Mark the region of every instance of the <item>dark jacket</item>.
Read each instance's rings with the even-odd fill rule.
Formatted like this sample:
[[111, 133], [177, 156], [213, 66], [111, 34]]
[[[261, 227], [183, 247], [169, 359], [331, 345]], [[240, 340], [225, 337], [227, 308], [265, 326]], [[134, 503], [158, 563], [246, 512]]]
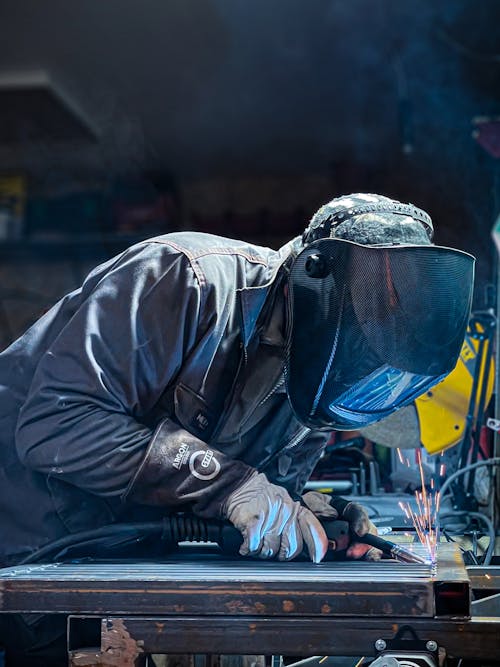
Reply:
[[139, 506], [150, 505], [178, 509], [191, 508], [201, 516], [220, 517], [226, 496], [257, 469], [295, 493], [301, 490], [320, 454], [326, 437], [303, 428], [292, 414], [284, 388], [283, 293], [280, 268], [290, 253], [291, 245], [277, 251], [200, 233], [176, 233], [141, 242], [93, 270], [79, 289], [67, 295], [0, 356], [0, 512], [2, 532], [0, 563], [13, 562], [33, 549], [67, 533], [138, 517]]

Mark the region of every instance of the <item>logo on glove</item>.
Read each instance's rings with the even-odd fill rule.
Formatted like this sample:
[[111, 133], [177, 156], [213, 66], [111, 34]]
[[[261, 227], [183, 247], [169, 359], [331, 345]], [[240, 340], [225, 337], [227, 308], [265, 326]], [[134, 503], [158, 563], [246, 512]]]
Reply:
[[[189, 459], [189, 468], [192, 475], [198, 479], [206, 481], [210, 480], [216, 477], [220, 471], [221, 466], [217, 459], [216, 459], [212, 450], [208, 449], [194, 452]], [[202, 456], [203, 458], [199, 461]]]
[[182, 465], [183, 465], [187, 462], [189, 453], [189, 447], [186, 443], [182, 443], [178, 450], [176, 454], [172, 466], [180, 471]]

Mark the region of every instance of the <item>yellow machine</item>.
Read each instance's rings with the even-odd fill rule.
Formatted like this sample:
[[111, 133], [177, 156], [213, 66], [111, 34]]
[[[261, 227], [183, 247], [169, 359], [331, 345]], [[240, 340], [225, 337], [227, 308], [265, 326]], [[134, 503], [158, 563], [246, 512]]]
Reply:
[[364, 428], [360, 431], [363, 436], [379, 444], [394, 448], [417, 448], [422, 444], [430, 454], [439, 453], [463, 440], [468, 423], [470, 428], [474, 425], [476, 418], [481, 418], [491, 398], [494, 386], [493, 335], [495, 328], [495, 320], [490, 313], [472, 317], [467, 332], [456, 367], [444, 380], [420, 397], [412, 404], [400, 410], [380, 422]]
[[[478, 409], [485, 410], [491, 398], [494, 386], [494, 364], [492, 352], [493, 341], [489, 335], [488, 328], [489, 324], [473, 318], [469, 326], [456, 367], [443, 381], [415, 401], [415, 407], [417, 412], [421, 442], [430, 454], [438, 453], [459, 443], [463, 439], [468, 414], [472, 395], [474, 389], [474, 418], [478, 417]], [[477, 384], [473, 384], [477, 374]], [[480, 368], [476, 367], [479, 362]]]

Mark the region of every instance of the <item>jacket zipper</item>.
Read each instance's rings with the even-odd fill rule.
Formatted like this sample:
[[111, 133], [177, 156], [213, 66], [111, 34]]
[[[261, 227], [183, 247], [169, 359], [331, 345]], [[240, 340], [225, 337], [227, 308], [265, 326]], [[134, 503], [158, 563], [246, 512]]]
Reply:
[[260, 402], [259, 401], [258, 407], [262, 406], [284, 383], [285, 381], [283, 374], [277, 382], [273, 387], [263, 398]]
[[311, 429], [307, 427], [302, 427], [299, 431], [285, 447], [279, 451], [283, 452], [293, 449], [297, 446], [311, 433]]

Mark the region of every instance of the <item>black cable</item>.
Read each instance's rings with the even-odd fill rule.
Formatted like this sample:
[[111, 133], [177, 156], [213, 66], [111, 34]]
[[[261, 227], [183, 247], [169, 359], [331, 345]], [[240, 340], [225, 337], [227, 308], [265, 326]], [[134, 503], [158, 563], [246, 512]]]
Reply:
[[100, 528], [77, 532], [52, 541], [35, 551], [18, 563], [18, 565], [24, 565], [38, 562], [53, 552], [74, 546], [86, 541], [112, 537], [120, 535], [131, 537], [134, 531], [140, 534], [152, 534], [156, 532], [162, 533], [165, 529], [165, 525], [164, 521], [156, 521], [154, 522], [139, 522], [127, 524], [113, 524], [104, 526]]
[[134, 538], [140, 539], [156, 534], [160, 536], [160, 541], [168, 545], [176, 545], [182, 541], [205, 542], [215, 542], [228, 553], [237, 553], [243, 539], [241, 533], [229, 523], [217, 520], [206, 520], [187, 513], [165, 516], [162, 520], [156, 521], [111, 524], [95, 529], [77, 532], [52, 541], [24, 558], [18, 565], [24, 565], [39, 562], [49, 556], [60, 556], [63, 551], [72, 547], [81, 547], [90, 546], [87, 542], [94, 542], [99, 539], [120, 538], [130, 540]]
[[449, 477], [444, 482], [440, 489], [442, 500], [446, 492], [454, 480], [470, 471], [474, 470], [480, 467], [487, 466], [500, 466], [500, 457], [495, 457], [490, 459], [478, 462], [474, 464], [466, 466], [460, 469], [455, 472]]
[[495, 534], [495, 530], [492, 522], [487, 516], [477, 512], [470, 512], [466, 510], [460, 510], [462, 511], [447, 512], [439, 516], [441, 520], [451, 517], [463, 516], [467, 521], [465, 532], [472, 525], [470, 519], [482, 520], [487, 528], [487, 534], [489, 538], [488, 548], [487, 548], [483, 558], [483, 565], [490, 565], [494, 552], [496, 535]]
[[444, 527], [441, 531], [443, 535], [449, 544], [450, 542], [452, 543], [456, 542], [449, 534], [447, 530]]

